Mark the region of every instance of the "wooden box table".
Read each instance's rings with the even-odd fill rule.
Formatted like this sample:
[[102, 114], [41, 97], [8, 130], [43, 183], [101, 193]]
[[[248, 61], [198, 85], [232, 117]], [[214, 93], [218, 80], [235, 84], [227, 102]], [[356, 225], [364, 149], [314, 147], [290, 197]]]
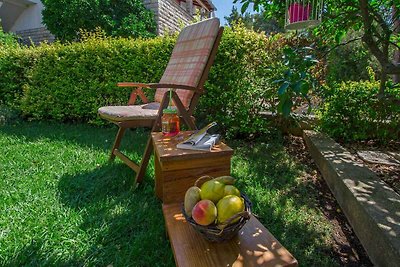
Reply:
[[182, 202], [186, 191], [189, 187], [193, 186], [195, 181], [200, 177], [204, 175], [209, 175], [215, 177], [226, 175], [230, 175], [230, 161], [234, 151], [226, 145], [222, 143], [217, 147], [211, 151], [187, 150], [177, 149], [176, 145], [186, 139], [193, 131], [180, 132], [177, 136], [171, 137], [165, 137], [159, 132], [152, 133], [152, 138], [155, 154], [155, 159], [156, 195], [165, 203]]
[[230, 241], [222, 243], [212, 243], [207, 241], [188, 224], [181, 212], [181, 203], [173, 203], [171, 204], [163, 204], [163, 212], [169, 237], [174, 254], [176, 265], [179, 267], [221, 267], [232, 266], [236, 267], [249, 266], [284, 267], [294, 267], [298, 266], [297, 261], [272, 235], [253, 215], [239, 232], [237, 237], [235, 237]]

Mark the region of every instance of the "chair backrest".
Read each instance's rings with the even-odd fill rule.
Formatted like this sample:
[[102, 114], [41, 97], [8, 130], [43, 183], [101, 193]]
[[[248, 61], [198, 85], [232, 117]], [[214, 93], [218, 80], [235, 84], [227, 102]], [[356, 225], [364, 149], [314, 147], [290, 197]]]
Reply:
[[[202, 90], [210, 68], [210, 61], [214, 60], [216, 50], [222, 31], [220, 28], [220, 22], [218, 18], [212, 18], [185, 27], [180, 33], [165, 71], [160, 81], [163, 84], [177, 84], [195, 87]], [[195, 91], [177, 89], [176, 92], [187, 109], [190, 105]], [[156, 90], [155, 99], [156, 102], [161, 102], [165, 92], [170, 88], [162, 88]]]

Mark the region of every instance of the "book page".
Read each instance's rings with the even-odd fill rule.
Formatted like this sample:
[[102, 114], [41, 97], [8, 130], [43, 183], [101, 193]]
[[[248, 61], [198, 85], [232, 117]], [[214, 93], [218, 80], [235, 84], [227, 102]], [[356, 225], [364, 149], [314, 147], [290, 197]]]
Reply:
[[216, 125], [217, 123], [215, 122], [213, 122], [209, 124], [201, 129], [196, 133], [192, 134], [188, 139], [181, 143], [187, 144], [196, 145], [204, 138], [204, 137], [207, 133], [207, 130]]

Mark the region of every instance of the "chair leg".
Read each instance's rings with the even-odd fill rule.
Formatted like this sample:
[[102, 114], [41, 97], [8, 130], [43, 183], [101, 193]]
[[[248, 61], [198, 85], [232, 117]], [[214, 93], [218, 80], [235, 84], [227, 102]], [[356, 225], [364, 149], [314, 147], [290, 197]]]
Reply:
[[174, 102], [181, 116], [186, 124], [189, 128], [191, 130], [196, 130], [197, 128], [193, 119], [193, 116], [192, 116], [187, 112], [180, 99], [176, 92], [172, 92], [172, 97], [174, 100]]
[[119, 129], [115, 139], [114, 144], [111, 151], [109, 161], [113, 161], [115, 158], [114, 150], [119, 148], [122, 138], [124, 135], [126, 128], [120, 127], [119, 128]]
[[153, 151], [153, 147], [152, 140], [151, 136], [150, 136], [147, 142], [147, 143], [142, 159], [140, 164], [140, 168], [136, 175], [135, 179], [135, 183], [141, 183], [145, 175], [146, 170], [150, 159], [150, 157]]
[[[148, 165], [150, 158], [151, 155], [153, 151], [153, 147], [151, 133], [148, 139], [146, 147], [140, 164], [140, 168], [136, 175], [135, 182], [136, 184], [141, 183], [144, 177], [146, 169]], [[161, 123], [161, 118], [163, 109], [164, 109], [168, 106], [169, 102], [168, 94], [166, 93], [165, 93], [159, 107], [158, 116], [156, 120], [154, 122], [151, 132], [155, 132], [155, 131], [159, 130]]]

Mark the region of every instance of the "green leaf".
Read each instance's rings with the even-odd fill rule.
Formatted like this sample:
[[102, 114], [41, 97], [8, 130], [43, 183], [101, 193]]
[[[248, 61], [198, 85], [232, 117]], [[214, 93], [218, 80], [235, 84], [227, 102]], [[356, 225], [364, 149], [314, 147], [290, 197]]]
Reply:
[[285, 76], [290, 78], [293, 74], [291, 70], [289, 69], [285, 71], [284, 74]]
[[293, 91], [298, 94], [299, 92], [300, 94], [302, 81], [298, 81], [298, 83], [297, 81], [293, 87]]
[[278, 95], [282, 95], [286, 93], [286, 91], [290, 84], [289, 82], [285, 81], [280, 87], [278, 90]]
[[307, 95], [310, 88], [310, 84], [308, 82], [304, 81], [301, 84], [300, 88], [300, 92], [304, 95], [302, 96], [306, 96]]
[[284, 117], [288, 117], [290, 115], [291, 109], [293, 105], [293, 103], [291, 99], [287, 99], [283, 102], [282, 109], [282, 113]]
[[286, 48], [285, 50], [284, 48], [283, 54], [284, 52], [284, 57], [288, 60], [293, 60], [298, 54], [291, 48]]
[[279, 80], [275, 80], [271, 83], [279, 83], [285, 81], [284, 79], [277, 79]]
[[250, 3], [251, 2], [246, 2], [242, 5], [241, 10], [242, 14], [245, 13]]
[[254, 6], [254, 11], [259, 12], [260, 12], [260, 9], [259, 4], [260, 6], [259, 0], [255, 0], [253, 4]]
[[345, 37], [346, 33], [346, 31], [344, 30], [338, 30], [336, 33], [335, 37], [335, 41], [338, 43], [340, 43], [343, 38]]

